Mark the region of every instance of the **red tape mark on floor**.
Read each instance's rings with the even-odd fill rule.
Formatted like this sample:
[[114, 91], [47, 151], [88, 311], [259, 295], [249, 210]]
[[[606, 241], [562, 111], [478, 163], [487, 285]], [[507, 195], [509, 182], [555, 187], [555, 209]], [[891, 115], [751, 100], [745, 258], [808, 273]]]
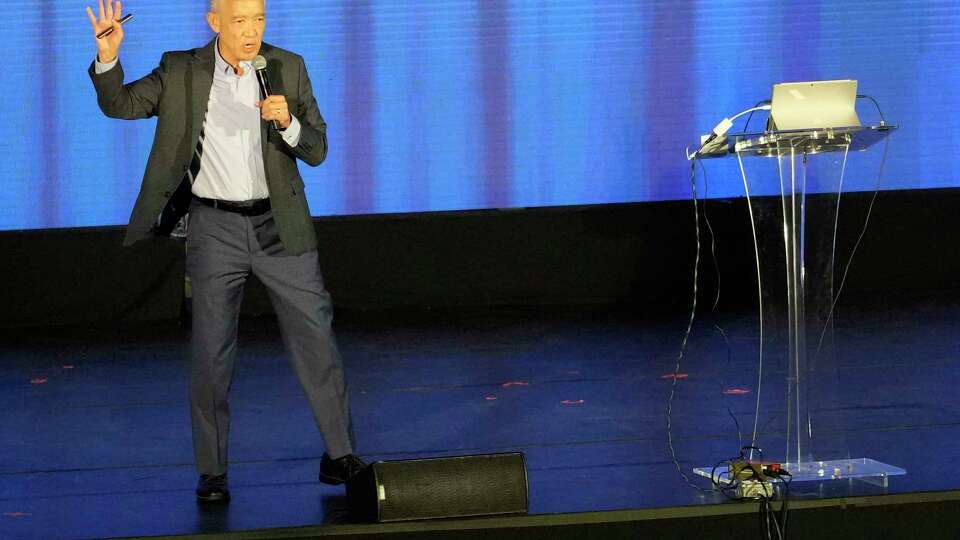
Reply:
[[582, 399], [578, 399], [580, 400], [565, 400], [561, 401], [561, 404], [566, 405], [581, 405], [585, 403], [586, 402]]
[[675, 379], [673, 378], [680, 379], [685, 379], [689, 377], [688, 373], [684, 373], [668, 373], [661, 376], [661, 379], [670, 380]]
[[8, 517], [24, 517], [33, 515], [31, 513], [19, 512], [5, 512], [4, 511], [3, 516]]
[[48, 379], [43, 377], [37, 377], [30, 380], [30, 383], [36, 385], [44, 384], [48, 382]]
[[496, 396], [485, 396], [485, 400], [488, 401], [494, 401], [498, 399], [498, 397]]
[[751, 390], [744, 388], [730, 388], [724, 390], [722, 394], [729, 395], [742, 395], [749, 394]]
[[510, 381], [503, 383], [501, 386], [504, 388], [508, 388], [514, 386], [518, 386], [525, 387], [530, 385], [530, 383], [526, 381]]
[[71, 364], [64, 364], [63, 366], [62, 364], [62, 369], [74, 369], [75, 366]]

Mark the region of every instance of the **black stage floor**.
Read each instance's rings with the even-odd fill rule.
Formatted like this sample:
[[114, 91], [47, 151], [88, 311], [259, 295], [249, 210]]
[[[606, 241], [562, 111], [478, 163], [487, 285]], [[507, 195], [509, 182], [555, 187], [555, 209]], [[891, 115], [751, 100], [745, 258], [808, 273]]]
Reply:
[[[240, 356], [232, 390], [231, 481], [233, 500], [227, 509], [206, 510], [196, 507], [187, 399], [187, 331], [171, 323], [131, 328], [58, 328], [3, 331], [0, 355], [0, 538], [90, 538], [185, 534], [328, 525], [345, 522], [343, 490], [317, 484], [318, 459], [323, 449], [304, 398], [284, 356], [274, 320], [249, 319], [242, 322]], [[723, 504], [722, 495], [698, 493], [678, 476], [667, 449], [665, 412], [675, 360], [685, 325], [685, 315], [656, 315], [639, 306], [635, 310], [588, 308], [494, 309], [456, 313], [352, 314], [339, 318], [336, 326], [349, 380], [359, 452], [367, 461], [522, 450], [527, 455], [532, 515]], [[892, 302], [888, 299], [844, 306], [836, 322], [838, 401], [821, 405], [817, 413], [844, 427], [831, 433], [852, 457], [868, 457], [906, 468], [909, 474], [892, 478], [887, 488], [850, 480], [794, 485], [791, 494], [799, 501], [960, 489], [960, 479], [951, 466], [960, 452], [960, 303], [938, 295], [922, 301]], [[676, 450], [684, 471], [737, 454], [738, 440], [728, 407], [746, 433], [754, 420], [756, 320], [747, 312], [720, 317], [704, 315], [696, 325], [674, 408]], [[772, 382], [761, 394], [760, 443], [778, 444], [785, 401]], [[731, 343], [729, 351], [711, 328], [720, 322]], [[768, 366], [767, 381], [783, 380], [784, 368]]]

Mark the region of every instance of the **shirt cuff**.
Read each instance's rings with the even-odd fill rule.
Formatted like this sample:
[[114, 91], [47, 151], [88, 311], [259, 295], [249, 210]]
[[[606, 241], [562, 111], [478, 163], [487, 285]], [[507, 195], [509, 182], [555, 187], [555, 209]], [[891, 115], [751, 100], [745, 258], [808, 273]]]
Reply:
[[291, 115], [291, 123], [285, 130], [281, 132], [282, 137], [287, 144], [291, 147], [295, 147], [299, 144], [301, 132], [301, 126], [298, 120], [295, 116]]
[[118, 62], [118, 58], [116, 58], [112, 61], [108, 63], [100, 63], [98, 56], [95, 60], [95, 74], [101, 74], [106, 72], [110, 70], [115, 67]]

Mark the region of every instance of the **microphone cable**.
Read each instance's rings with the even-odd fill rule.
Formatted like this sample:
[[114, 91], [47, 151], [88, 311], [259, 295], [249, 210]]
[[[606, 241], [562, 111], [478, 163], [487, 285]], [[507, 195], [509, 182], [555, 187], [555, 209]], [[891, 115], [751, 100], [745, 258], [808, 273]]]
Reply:
[[[729, 118], [724, 118], [701, 143], [697, 151], [690, 153], [688, 148], [685, 154], [690, 164], [690, 180], [694, 213], [695, 245], [695, 256], [693, 272], [693, 288], [690, 314], [677, 357], [672, 377], [671, 388], [667, 401], [666, 422], [668, 447], [673, 465], [680, 476], [687, 484], [702, 493], [715, 493], [717, 489], [706, 489], [694, 483], [682, 469], [677, 457], [673, 434], [673, 406], [683, 361], [685, 357], [697, 310], [699, 291], [699, 270], [702, 248], [700, 238], [699, 199], [696, 182], [696, 166], [704, 149], [717, 138], [724, 136], [732, 126], [735, 119], [759, 110], [770, 110], [770, 104], [761, 104], [743, 111]], [[760, 271], [757, 238], [749, 190], [744, 178], [744, 185], [748, 202], [755, 252], [757, 257], [758, 287], [760, 278]], [[760, 294], [760, 379], [762, 379], [763, 343], [762, 294]], [[751, 445], [756, 445], [760, 389], [758, 380], [757, 397], [757, 407], [755, 411], [754, 426]], [[739, 423], [731, 412], [738, 431], [738, 438], [742, 439]], [[743, 172], [742, 162], [738, 153], [738, 161]], [[720, 301], [719, 292], [716, 301]], [[725, 340], [727, 335], [722, 333]]]
[[[864, 222], [850, 255], [845, 265], [838, 289], [833, 299], [818, 340], [817, 348], [814, 354], [814, 360], [818, 357], [822, 349], [825, 336], [833, 319], [835, 311], [846, 283], [855, 256], [858, 251], [867, 231], [878, 195], [880, 191], [880, 186], [887, 161], [889, 146], [889, 137], [884, 141], [884, 148], [874, 191], [869, 202]], [[836, 219], [839, 219], [839, 199], [838, 202]], [[835, 225], [834, 236], [834, 244], [837, 234]]]
[[879, 115], [880, 119], [880, 126], [886, 126], [885, 118], [877, 100], [871, 96], [864, 94], [857, 94], [856, 97], [858, 99], [867, 99], [871, 101], [874, 105]]

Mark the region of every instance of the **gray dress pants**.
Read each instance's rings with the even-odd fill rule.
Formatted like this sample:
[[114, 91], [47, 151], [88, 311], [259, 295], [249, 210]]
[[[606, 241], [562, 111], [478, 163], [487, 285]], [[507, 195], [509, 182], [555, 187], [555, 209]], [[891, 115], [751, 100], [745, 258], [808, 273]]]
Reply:
[[192, 322], [191, 417], [196, 464], [200, 474], [218, 475], [226, 473], [228, 460], [228, 435], [230, 419], [228, 400], [236, 353], [239, 315], [245, 281], [252, 272], [266, 287], [279, 320], [282, 336], [294, 370], [306, 394], [328, 454], [334, 459], [353, 452], [348, 398], [341, 360], [331, 328], [332, 305], [321, 276], [316, 249], [295, 257], [285, 253], [276, 231], [271, 213], [250, 217], [209, 207], [194, 201], [191, 208], [187, 242], [187, 269], [192, 285]]

